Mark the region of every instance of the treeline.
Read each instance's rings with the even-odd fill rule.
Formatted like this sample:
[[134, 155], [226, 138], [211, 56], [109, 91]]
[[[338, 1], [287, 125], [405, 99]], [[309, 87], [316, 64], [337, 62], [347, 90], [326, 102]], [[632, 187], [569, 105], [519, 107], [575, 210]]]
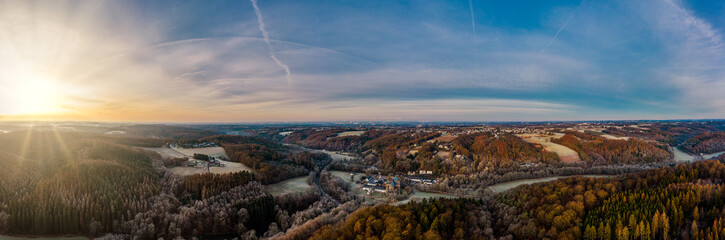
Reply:
[[[504, 134], [497, 136], [489, 133], [467, 134], [458, 136], [449, 144], [450, 148], [441, 148], [438, 143], [428, 141], [441, 135], [439, 133], [429, 132], [395, 132], [369, 141], [364, 145], [364, 149], [368, 149], [373, 151], [366, 151], [361, 165], [373, 165], [384, 172], [393, 173], [405, 173], [409, 171], [428, 170], [432, 171], [434, 175], [446, 175], [469, 174], [481, 172], [488, 170], [505, 172], [519, 169], [521, 164], [532, 163], [554, 164], [559, 162], [559, 158], [555, 153], [547, 152], [542, 148], [526, 142], [511, 134]], [[346, 169], [346, 166], [336, 166], [337, 169]], [[415, 150], [415, 152], [409, 155], [408, 150]]]
[[720, 239], [725, 233], [725, 227], [721, 222], [725, 216], [725, 186], [722, 182], [725, 178], [725, 165], [721, 162], [710, 161], [689, 166], [660, 170], [655, 174], [647, 174], [648, 181], [643, 181], [638, 187], [615, 193], [598, 208], [594, 209], [588, 213], [585, 223], [584, 234], [584, 239]]
[[[714, 191], [704, 194], [706, 188], [721, 189], [725, 174], [725, 164], [717, 161], [708, 161], [674, 167], [668, 167], [630, 174], [620, 178], [587, 178], [577, 177], [558, 180], [550, 183], [538, 184], [521, 187], [497, 196], [494, 214], [498, 220], [494, 225], [498, 236], [511, 236], [515, 239], [669, 239], [693, 239], [691, 234], [687, 234], [686, 225], [692, 226], [694, 208], [704, 209], [699, 216], [709, 216], [695, 221], [700, 226], [711, 226], [716, 218], [722, 218], [724, 203], [723, 192]], [[657, 213], [658, 221], [651, 221]], [[649, 236], [645, 233], [649, 224]], [[665, 221], [669, 227], [665, 229]]]
[[380, 135], [380, 137], [378, 137], [365, 143], [363, 146], [364, 149], [370, 149], [375, 150], [381, 152], [384, 150], [395, 150], [401, 148], [408, 148], [415, 144], [421, 144], [426, 141], [434, 138], [440, 136], [440, 133], [434, 132], [421, 132], [403, 131], [399, 132], [391, 130], [388, 130]]
[[314, 165], [313, 161], [322, 161], [328, 159], [328, 155], [320, 153], [288, 153], [278, 152], [266, 146], [255, 144], [222, 144], [231, 161], [238, 162], [256, 170], [257, 175], [257, 179], [264, 184], [276, 183], [284, 180], [309, 174], [313, 169]]
[[[306, 239], [317, 229], [323, 225], [343, 220], [348, 214], [359, 207], [354, 201], [337, 206], [321, 196], [317, 189], [294, 193], [288, 193], [274, 198], [264, 192], [264, 186], [255, 181], [242, 184], [250, 179], [248, 172], [239, 174], [210, 174], [198, 175], [182, 179], [172, 174], [166, 174], [162, 182], [163, 188], [161, 193], [148, 200], [148, 204], [153, 206], [146, 211], [133, 215], [129, 218], [122, 218], [104, 238], [111, 239], [166, 239], [217, 238], [266, 239], [270, 238], [287, 239]], [[219, 189], [230, 188], [220, 192], [212, 192], [203, 199], [192, 199], [185, 197], [190, 189], [197, 189], [215, 185]], [[219, 185], [208, 179], [221, 180], [228, 183]], [[174, 189], [182, 189], [182, 193], [176, 194]]]
[[149, 138], [169, 139], [180, 140], [189, 140], [198, 139], [215, 135], [220, 133], [215, 131], [198, 129], [194, 128], [159, 124], [140, 124], [136, 125], [124, 126], [114, 128], [111, 130], [121, 131], [125, 132], [127, 136]]
[[699, 134], [689, 139], [682, 143], [681, 148], [686, 151], [693, 154], [703, 153], [707, 154], [725, 151], [725, 132], [721, 131], [716, 132], [710, 132]]
[[[480, 200], [455, 200], [469, 203], [461, 206], [449, 205], [453, 200], [436, 199], [419, 204], [413, 203], [401, 206], [380, 206], [362, 209], [354, 213], [344, 222], [321, 228], [313, 238], [318, 239], [455, 239], [459, 238], [514, 239], [721, 239], [725, 230], [725, 226], [722, 222], [725, 215], [725, 164], [718, 161], [705, 161], [691, 164], [650, 170], [621, 177], [601, 178], [576, 177], [561, 179], [553, 182], [524, 186], [496, 195], [482, 194]], [[489, 217], [471, 218], [471, 213]], [[434, 208], [421, 208], [433, 204]], [[437, 213], [429, 216], [431, 209]]]
[[154, 171], [151, 155], [144, 151], [92, 138], [96, 135], [72, 133], [28, 131], [0, 135], [0, 187], [0, 232], [14, 234], [76, 234], [91, 235], [111, 231], [114, 221], [150, 209], [147, 200], [159, 192], [159, 174]]
[[702, 122], [693, 121], [689, 122], [654, 122], [648, 123], [643, 127], [624, 126], [622, 127], [611, 127], [604, 130], [603, 132], [617, 136], [624, 136], [639, 139], [645, 141], [653, 141], [670, 145], [677, 145], [693, 136], [702, 133], [721, 130], [719, 131], [725, 130], [725, 122], [721, 121]]
[[[441, 161], [439, 158], [434, 158], [435, 144], [424, 142], [439, 136], [439, 133], [427, 132], [412, 132], [406, 131], [400, 132], [390, 131], [380, 137], [376, 138], [365, 143], [362, 148], [365, 152], [362, 164], [370, 166], [371, 165], [375, 166], [380, 170], [387, 173], [404, 173], [408, 171], [415, 171], [423, 168], [434, 171], [436, 175], [440, 172], [447, 172], [444, 165], [440, 165]], [[422, 145], [417, 156], [407, 155], [406, 151], [415, 145]]]
[[597, 165], [616, 164], [630, 164], [660, 162], [667, 161], [671, 156], [663, 146], [656, 146], [646, 142], [634, 139], [632, 140], [612, 140], [577, 132], [568, 132], [563, 137], [556, 139], [552, 139], [552, 142], [566, 146], [576, 151], [582, 160], [588, 163]]
[[354, 191], [352, 184], [332, 175], [326, 171], [323, 171], [320, 176], [320, 183], [322, 190], [336, 200], [340, 202], [345, 202], [355, 200], [356, 196], [351, 192], [355, 192]]
[[275, 183], [292, 178], [306, 175], [313, 170], [316, 161], [325, 161], [330, 157], [325, 154], [301, 152], [291, 148], [264, 138], [244, 136], [218, 135], [195, 140], [186, 140], [178, 141], [179, 144], [206, 143], [211, 142], [223, 147], [230, 161], [241, 163], [255, 170], [255, 179], [264, 184]]
[[333, 151], [343, 151], [354, 152], [359, 150], [362, 145], [368, 141], [377, 137], [384, 133], [384, 131], [372, 130], [366, 132], [359, 136], [338, 136], [339, 133], [345, 131], [345, 129], [338, 129], [319, 131], [312, 129], [305, 130], [298, 130], [294, 131], [281, 140], [286, 143], [297, 144], [310, 148], [317, 149], [323, 149]]
[[167, 139], [136, 137], [116, 136], [112, 135], [98, 135], [96, 138], [107, 141], [130, 146], [143, 147], [162, 147], [166, 145], [168, 141]]
[[220, 174], [207, 173], [191, 175], [184, 178], [184, 194], [188, 194], [188, 197], [199, 200], [204, 200], [210, 197], [229, 190], [235, 187], [245, 185], [250, 182], [255, 180], [254, 174], [244, 171], [240, 172]]
[[[321, 196], [316, 188], [303, 192], [273, 197], [264, 192], [264, 188], [253, 174], [246, 172], [223, 174], [203, 174], [181, 177], [166, 170], [159, 158], [158, 154], [102, 140], [98, 135], [87, 134], [28, 131], [0, 135], [0, 200], [0, 234], [23, 235], [78, 235], [95, 237], [107, 234], [104, 238], [117, 239], [233, 238], [252, 239], [279, 237], [286, 239], [306, 239], [320, 226], [342, 220], [359, 206], [354, 200], [337, 206]], [[302, 166], [314, 168], [311, 158], [318, 158], [317, 154], [305, 153], [290, 153], [286, 161]], [[325, 184], [338, 190], [341, 185], [328, 178]], [[346, 200], [347, 193], [340, 192], [340, 200]]]
[[469, 199], [441, 199], [431, 201], [413, 202], [399, 207], [387, 205], [380, 205], [359, 210], [352, 214], [343, 222], [335, 226], [326, 226], [317, 231], [311, 239], [493, 239], [490, 213], [480, 206], [485, 204], [483, 202]]
[[497, 137], [489, 133], [482, 133], [480, 134], [468, 134], [457, 137], [453, 142], [453, 147], [457, 153], [462, 155], [474, 161], [476, 165], [469, 168], [467, 172], [474, 172], [470, 170], [482, 170], [483, 167], [505, 167], [523, 163], [540, 163], [551, 164], [559, 161], [558, 155], [554, 153], [544, 151], [543, 148], [536, 148], [533, 144], [526, 142], [512, 134], [502, 134]]
[[189, 145], [203, 143], [214, 143], [220, 146], [224, 144], [254, 144], [264, 146], [271, 149], [275, 151], [289, 151], [289, 148], [277, 142], [272, 141], [267, 139], [256, 137], [245, 136], [231, 135], [215, 135], [211, 136], [197, 139], [191, 139], [179, 140], [176, 142], [180, 145]]

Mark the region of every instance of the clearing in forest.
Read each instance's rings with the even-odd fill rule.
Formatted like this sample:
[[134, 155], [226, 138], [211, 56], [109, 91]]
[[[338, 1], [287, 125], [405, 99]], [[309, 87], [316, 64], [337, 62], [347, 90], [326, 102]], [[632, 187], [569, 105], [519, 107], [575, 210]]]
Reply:
[[545, 150], [556, 153], [563, 163], [573, 163], [581, 161], [579, 156], [577, 152], [565, 146], [551, 142], [551, 138], [557, 139], [564, 135], [562, 134], [547, 135], [539, 134], [518, 134], [517, 136], [527, 142], [543, 146]]
[[[254, 172], [254, 170], [241, 163], [236, 162], [232, 162], [216, 159], [225, 166], [221, 167], [208, 167], [210, 168], [199, 166], [180, 166], [168, 169], [173, 173], [184, 176], [208, 172], [215, 173], [230, 173], [242, 171]], [[228, 159], [228, 157], [222, 147], [189, 148], [168, 148], [162, 147], [160, 148], [144, 148], [144, 149], [157, 152], [163, 157], [168, 158], [186, 158], [190, 159], [195, 153], [208, 155], [214, 157], [224, 157]]]
[[302, 176], [304, 177], [299, 177], [286, 180], [278, 183], [267, 185], [265, 186], [264, 191], [269, 194], [274, 196], [278, 196], [286, 193], [290, 193], [306, 191], [312, 187], [309, 183], [309, 176]]

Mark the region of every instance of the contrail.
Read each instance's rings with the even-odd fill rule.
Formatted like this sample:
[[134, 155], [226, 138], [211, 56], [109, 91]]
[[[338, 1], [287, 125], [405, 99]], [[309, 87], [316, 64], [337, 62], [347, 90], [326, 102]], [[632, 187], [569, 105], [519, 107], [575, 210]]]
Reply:
[[472, 2], [472, 0], [469, 0], [469, 7], [472, 19], [472, 25], [474, 37], [474, 44], [476, 44], [477, 40], [477, 36], [475, 22], [475, 16], [473, 7]]
[[582, 0], [575, 10], [572, 12], [564, 23], [559, 29], [554, 36], [547, 44], [537, 55], [538, 56], [542, 54], [543, 54], [544, 51], [547, 50], [550, 45], [555, 41], [562, 30], [566, 27], [568, 23], [577, 11], [581, 6], [584, 1], [585, 0]]
[[266, 30], [265, 24], [263, 20], [261, 12], [257, 4], [257, 0], [250, 0], [253, 6], [259, 24], [259, 28], [263, 35], [263, 39], [269, 49], [269, 55], [272, 60], [287, 73], [285, 77], [289, 85], [292, 80], [291, 73], [289, 67], [278, 59], [275, 53], [269, 38], [268, 32]]

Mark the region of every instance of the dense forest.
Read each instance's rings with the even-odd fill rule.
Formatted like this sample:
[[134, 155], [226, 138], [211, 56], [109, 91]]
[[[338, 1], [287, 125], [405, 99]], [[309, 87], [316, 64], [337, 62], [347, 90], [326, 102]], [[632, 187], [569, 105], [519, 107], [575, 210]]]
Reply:
[[145, 124], [143, 125], [139, 124], [137, 125], [133, 125], [117, 127], [112, 129], [114, 131], [121, 131], [125, 133], [124, 135], [135, 137], [137, 137], [167, 139], [182, 140], [191, 140], [198, 139], [219, 134], [218, 132], [210, 130], [203, 130], [195, 128], [159, 124], [149, 125]]
[[725, 123], [721, 121], [713, 121], [711, 122], [652, 122], [636, 127], [632, 125], [628, 126], [611, 127], [604, 130], [603, 132], [617, 136], [623, 136], [635, 138], [645, 141], [653, 141], [665, 144], [673, 145], [677, 145], [693, 136], [702, 133], [716, 131], [721, 131], [725, 130]]
[[363, 145], [363, 149], [371, 149], [380, 152], [384, 150], [396, 150], [402, 148], [406, 148], [416, 144], [420, 145], [421, 144], [426, 141], [434, 138], [440, 136], [440, 133], [430, 132], [423, 132], [401, 131], [394, 131], [390, 130], [385, 132], [385, 134], [381, 134], [381, 136], [367, 142]]
[[398, 207], [387, 205], [380, 205], [359, 210], [350, 215], [345, 221], [333, 227], [327, 226], [320, 229], [311, 239], [435, 239], [493, 239], [490, 212], [480, 207], [485, 204], [479, 200], [463, 199], [452, 200], [448, 199], [440, 199], [432, 201], [415, 202]]
[[288, 143], [298, 144], [309, 148], [330, 150], [331, 151], [343, 151], [354, 152], [360, 149], [363, 144], [370, 140], [378, 137], [384, 133], [384, 131], [372, 130], [366, 132], [359, 136], [338, 136], [339, 133], [344, 131], [346, 129], [339, 129], [319, 131], [312, 129], [305, 130], [299, 130], [293, 131], [282, 140], [283, 142]]
[[696, 163], [650, 170], [621, 177], [601, 178], [571, 177], [548, 183], [524, 186], [498, 195], [481, 195], [479, 200], [459, 200], [439, 199], [398, 206], [376, 206], [355, 211], [346, 221], [324, 227], [316, 232], [312, 239], [356, 239], [361, 237], [367, 239], [491, 239], [495, 238], [512, 239], [718, 239], [725, 234], [725, 226], [722, 222], [725, 212], [725, 164], [719, 161], [707, 161]]
[[309, 153], [296, 148], [290, 147], [268, 139], [258, 137], [223, 135], [216, 135], [194, 140], [181, 140], [175, 141], [181, 145], [186, 145], [204, 143], [211, 143], [223, 147], [230, 161], [235, 162], [239, 162], [255, 170], [256, 180], [264, 184], [276, 183], [288, 179], [306, 175], [313, 170], [315, 162], [330, 160], [328, 155], [320, 153]]
[[231, 161], [241, 163], [256, 170], [257, 180], [264, 184], [273, 183], [296, 177], [308, 175], [310, 171], [314, 170], [315, 162], [330, 160], [327, 154], [304, 152], [287, 147], [283, 145], [260, 138], [237, 136], [219, 136], [212, 138], [224, 148]]
[[694, 154], [703, 153], [707, 154], [725, 151], [725, 132], [721, 131], [716, 132], [710, 132], [699, 134], [689, 139], [682, 143], [681, 148], [686, 151]]
[[[79, 235], [92, 237], [103, 236], [108, 239], [140, 239], [208, 237], [240, 237], [247, 239], [266, 238], [276, 236], [286, 239], [305, 239], [321, 226], [342, 220], [359, 206], [355, 201], [337, 205], [325, 198], [315, 189], [273, 197], [264, 192], [264, 187], [256, 175], [246, 172], [223, 174], [200, 174], [181, 177], [166, 170], [158, 154], [113, 142], [105, 135], [40, 131], [18, 131], [0, 135], [0, 194], [0, 234], [27, 235]], [[287, 160], [301, 167], [317, 168], [310, 159], [320, 158], [319, 154], [300, 152], [286, 154]], [[339, 181], [328, 176], [321, 187], [331, 190], [339, 189], [336, 195], [340, 200], [349, 200]]]
[[485, 166], [495, 167], [510, 166], [514, 164], [531, 163], [554, 163], [559, 161], [558, 156], [554, 153], [544, 151], [542, 148], [537, 148], [532, 144], [524, 141], [512, 134], [504, 134], [500, 136], [495, 136], [489, 133], [481, 134], [470, 134], [459, 136], [453, 141], [453, 145], [456, 152], [474, 160], [479, 165], [472, 169], [480, 170]]
[[92, 234], [112, 231], [113, 221], [150, 209], [147, 200], [158, 193], [160, 189], [159, 180], [161, 176], [152, 168], [152, 155], [141, 150], [97, 139], [85, 134], [33, 131], [19, 132], [0, 135], [0, 177], [0, 227], [4, 232], [18, 234], [48, 234], [77, 233]]
[[[378, 168], [390, 172], [404, 173], [408, 171], [429, 170], [435, 175], [446, 175], [467, 174], [485, 171], [486, 169], [509, 168], [514, 168], [527, 163], [540, 163], [551, 164], [559, 162], [558, 156], [554, 153], [548, 152], [511, 134], [505, 134], [497, 137], [490, 133], [466, 134], [456, 137], [451, 144], [451, 149], [442, 149], [434, 142], [427, 142], [440, 135], [436, 133], [421, 133], [417, 134], [405, 133], [398, 133], [384, 136], [367, 142], [365, 146], [372, 149], [377, 153], [366, 159], [368, 164], [374, 164]], [[410, 149], [417, 145], [415, 154], [410, 155], [404, 153], [406, 149]], [[448, 158], [441, 158], [438, 154], [442, 152], [448, 154]]]
[[577, 151], [581, 159], [586, 162], [597, 165], [614, 164], [629, 164], [659, 162], [666, 161], [672, 157], [667, 151], [665, 146], [659, 145], [656, 146], [650, 143], [635, 139], [629, 140], [612, 140], [597, 136], [576, 132], [567, 132], [567, 134], [558, 139], [552, 139], [552, 142], [563, 145]]
[[[437, 131], [401, 129], [368, 130], [363, 136], [370, 138], [353, 144], [362, 158], [333, 161], [327, 154], [310, 152], [291, 144], [283, 144], [270, 138], [221, 135], [206, 136], [196, 139], [144, 138], [139, 135], [106, 134], [103, 130], [86, 133], [37, 128], [0, 134], [0, 234], [53, 236], [76, 235], [109, 239], [239, 238], [244, 239], [608, 239], [718, 239], [725, 236], [725, 163], [725, 154], [713, 160], [653, 169], [644, 163], [666, 162], [670, 157], [662, 140], [609, 140], [595, 133], [569, 131], [556, 141], [579, 152], [586, 164], [560, 165], [556, 155], [503, 131], [462, 134], [446, 139]], [[356, 195], [354, 185], [326, 171], [336, 167], [370, 173], [373, 166], [383, 174], [394, 173], [402, 175], [413, 170], [431, 170], [438, 181], [434, 184], [419, 186], [407, 183], [401, 196], [417, 191], [449, 192], [466, 198], [421, 200], [392, 206]], [[163, 159], [159, 154], [135, 147], [159, 147], [169, 143], [206, 144], [223, 147], [231, 161], [244, 163], [255, 171], [218, 174], [175, 175], [165, 168], [182, 164], [186, 159]], [[508, 180], [556, 175], [601, 174], [619, 174], [634, 171], [640, 172], [602, 178], [570, 177], [546, 183], [523, 186], [501, 193], [493, 193], [485, 185]], [[703, 130], [681, 145], [694, 149], [717, 148], [722, 132], [705, 132], [718, 127], [705, 124], [694, 124], [683, 128]], [[268, 194], [265, 186], [298, 176], [309, 176], [307, 189], [272, 195]], [[664, 130], [668, 123], [646, 127], [679, 136], [680, 127]], [[324, 139], [313, 136], [307, 144], [339, 137], [337, 128]], [[620, 128], [627, 130], [647, 131], [639, 126]], [[627, 166], [647, 166], [650, 170], [632, 169]]]

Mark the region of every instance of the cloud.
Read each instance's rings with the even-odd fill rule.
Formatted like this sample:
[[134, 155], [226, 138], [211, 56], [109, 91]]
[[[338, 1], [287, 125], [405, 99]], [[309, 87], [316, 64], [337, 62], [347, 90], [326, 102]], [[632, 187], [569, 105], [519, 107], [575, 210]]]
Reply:
[[476, 26], [475, 24], [476, 20], [473, 5], [472, 0], [469, 0], [469, 6], [471, 17], [471, 21], [474, 38], [474, 44], [476, 44], [477, 40]]
[[576, 10], [575, 8], [569, 16], [564, 22], [552, 38], [546, 45], [539, 53], [539, 55], [540, 55], [546, 51], [550, 46], [557, 38], [561, 32], [567, 25], [579, 8], [583, 2], [583, 0], [582, 1], [579, 6], [577, 6]]
[[267, 32], [260, 9], [257, 5], [257, 0], [250, 0], [253, 6], [259, 24], [259, 28], [262, 33], [264, 41], [269, 49], [269, 55], [271, 59], [273, 59], [276, 64], [286, 72], [285, 78], [287, 79], [288, 83], [292, 82], [292, 78], [290, 70], [288, 66], [280, 61], [277, 57], [275, 53], [274, 49], [270, 41], [268, 32]]
[[[392, 120], [555, 120], [591, 118], [617, 118], [701, 116], [715, 116], [725, 112], [721, 95], [723, 89], [723, 50], [720, 31], [678, 2], [660, 3], [654, 0], [642, 3], [620, 2], [588, 2], [582, 5], [562, 4], [530, 9], [514, 14], [499, 6], [475, 18], [475, 9], [490, 6], [442, 2], [414, 1], [407, 5], [389, 4], [385, 9], [371, 1], [352, 8], [341, 1], [322, 5], [295, 3], [264, 5], [268, 23], [276, 28], [271, 39], [255, 0], [250, 8], [242, 2], [223, 17], [212, 14], [228, 6], [178, 6], [169, 12], [164, 5], [140, 7], [136, 2], [105, 2], [76, 4], [80, 9], [71, 8], [64, 2], [48, 2], [35, 6], [21, 2], [0, 4], [0, 65], [0, 84], [9, 85], [13, 76], [21, 76], [27, 72], [40, 72], [52, 77], [64, 94], [62, 104], [76, 117], [152, 121]], [[497, 22], [498, 13], [513, 17], [537, 16], [535, 26], [508, 26], [517, 19]], [[471, 48], [471, 27], [477, 46]], [[471, 11], [471, 18], [460, 12]]]
[[665, 0], [655, 8], [645, 12], [646, 19], [651, 25], [661, 39], [668, 53], [666, 62], [660, 67], [653, 69], [654, 72], [681, 91], [679, 99], [683, 108], [702, 116], [709, 117], [721, 117], [725, 115], [725, 94], [725, 70], [721, 66], [725, 65], [725, 49], [720, 31], [715, 29], [712, 24], [705, 19], [697, 16], [694, 11], [688, 9], [679, 1]]

